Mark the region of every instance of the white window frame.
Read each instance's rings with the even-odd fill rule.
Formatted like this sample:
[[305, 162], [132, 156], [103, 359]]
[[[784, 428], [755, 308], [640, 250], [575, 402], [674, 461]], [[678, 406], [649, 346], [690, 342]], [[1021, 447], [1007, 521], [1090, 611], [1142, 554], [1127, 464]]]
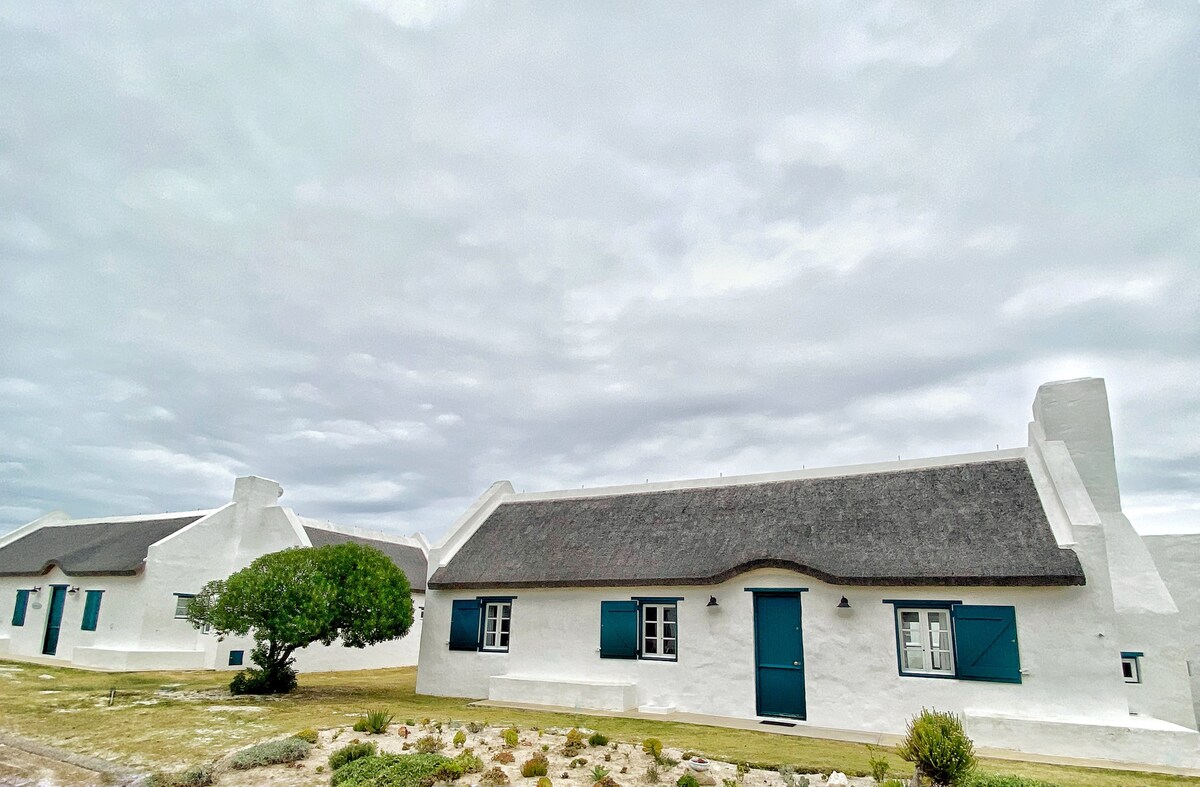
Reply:
[[[188, 604], [195, 598], [195, 594], [184, 594], [178, 593], [175, 594], [176, 602], [174, 616], [175, 619], [180, 620], [187, 620], [187, 612], [186, 605]], [[183, 614], [180, 614], [181, 602], [185, 602], [183, 608]]]
[[[641, 626], [639, 634], [640, 658], [648, 660], [673, 661], [678, 660], [678, 607], [676, 602], [642, 602], [639, 619]], [[672, 652], [665, 653], [669, 642]], [[668, 626], [672, 627], [668, 636]], [[654, 652], [650, 652], [650, 643]], [[668, 613], [671, 619], [667, 621]]]
[[511, 601], [489, 601], [484, 603], [483, 626], [481, 645], [481, 649], [485, 651], [498, 652], [508, 652], [511, 634]]
[[[1125, 683], [1130, 684], [1138, 684], [1142, 683], [1142, 678], [1140, 666], [1140, 657], [1136, 656], [1130, 657], [1122, 657], [1122, 673]], [[1130, 675], [1125, 675], [1125, 667], [1130, 666]]]
[[[950, 608], [905, 607], [897, 605], [895, 612], [896, 634], [900, 674], [908, 675], [954, 677], [956, 673], [954, 644]], [[913, 643], [906, 636], [909, 632], [904, 620], [904, 614], [917, 614], [919, 642]], [[913, 668], [906, 666], [906, 658], [909, 652], [916, 653], [919, 648], [923, 665], [930, 665], [923, 668]], [[933, 640], [935, 631], [934, 624], [935, 618], [939, 624], [936, 630], [940, 640], [944, 637], [944, 647], [935, 647]], [[943, 665], [937, 669], [933, 667], [935, 653], [942, 656]]]

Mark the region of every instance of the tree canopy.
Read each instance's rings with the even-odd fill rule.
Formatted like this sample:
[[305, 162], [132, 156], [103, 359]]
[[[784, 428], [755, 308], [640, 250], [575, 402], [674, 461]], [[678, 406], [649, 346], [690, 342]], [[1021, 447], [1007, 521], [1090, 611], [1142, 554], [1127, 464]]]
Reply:
[[291, 667], [294, 651], [318, 641], [327, 646], [340, 639], [344, 646], [360, 648], [405, 636], [412, 624], [413, 614], [410, 585], [403, 571], [378, 549], [352, 543], [316, 547], [297, 548], [264, 555], [226, 579], [209, 581], [189, 605], [188, 618], [196, 628], [209, 624], [218, 634], [252, 635], [257, 643], [251, 658], [260, 667], [236, 678], [231, 686], [238, 693], [284, 693], [295, 686], [295, 674]]

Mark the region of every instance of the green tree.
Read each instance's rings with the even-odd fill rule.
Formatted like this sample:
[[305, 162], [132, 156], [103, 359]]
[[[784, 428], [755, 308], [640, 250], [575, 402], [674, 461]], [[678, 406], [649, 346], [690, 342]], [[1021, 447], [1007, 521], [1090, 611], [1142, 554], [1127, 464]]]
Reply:
[[380, 550], [352, 543], [317, 547], [297, 548], [264, 555], [226, 579], [208, 582], [189, 605], [188, 620], [198, 628], [207, 624], [221, 635], [253, 635], [256, 645], [250, 657], [255, 666], [236, 675], [230, 687], [236, 693], [285, 693], [296, 686], [293, 653], [316, 641], [328, 646], [338, 639], [347, 647], [360, 648], [405, 636], [412, 624], [413, 614], [410, 585], [404, 573]]

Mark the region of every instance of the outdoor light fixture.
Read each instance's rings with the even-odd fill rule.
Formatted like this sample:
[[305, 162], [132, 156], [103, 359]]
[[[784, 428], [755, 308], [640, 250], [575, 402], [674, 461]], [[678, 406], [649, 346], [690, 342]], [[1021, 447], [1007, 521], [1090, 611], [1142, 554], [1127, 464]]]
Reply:
[[79, 592], [79, 587], [77, 586], [70, 586], [68, 592], [68, 593], [73, 594], [75, 594]]
[[31, 592], [34, 593], [40, 593], [41, 591], [41, 587], [39, 586], [35, 586], [31, 588]]
[[710, 595], [710, 598], [706, 606], [709, 607], [715, 607], [719, 606], [715, 596]]
[[849, 609], [851, 605], [846, 597], [842, 596], [838, 605], [837, 604], [837, 608], [842, 609]]

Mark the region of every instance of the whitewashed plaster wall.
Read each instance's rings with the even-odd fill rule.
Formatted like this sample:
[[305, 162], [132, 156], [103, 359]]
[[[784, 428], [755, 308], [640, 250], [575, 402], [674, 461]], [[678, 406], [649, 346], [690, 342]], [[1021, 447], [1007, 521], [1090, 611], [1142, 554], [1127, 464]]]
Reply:
[[[568, 680], [622, 681], [637, 684], [637, 704], [672, 708], [684, 712], [746, 718], [756, 716], [753, 633], [753, 587], [807, 587], [802, 599], [807, 719], [812, 725], [900, 733], [909, 716], [930, 705], [949, 710], [1022, 711], [1053, 718], [1118, 720], [1128, 716], [1116, 659], [1096, 630], [1092, 605], [1085, 588], [873, 588], [834, 586], [794, 573], [767, 570], [750, 572], [717, 586], [572, 589], [520, 589], [493, 593], [514, 596], [510, 650], [504, 654], [448, 650], [451, 600], [489, 593], [430, 590], [417, 690], [425, 694], [472, 697], [488, 697], [490, 676], [511, 675]], [[1015, 606], [1024, 682], [1019, 685], [898, 675], [894, 609], [882, 599], [949, 600]], [[600, 659], [599, 652], [600, 601], [628, 599], [637, 596], [679, 596], [679, 661]], [[851, 601], [850, 611], [836, 609], [842, 594]], [[710, 594], [718, 598], [719, 607], [706, 607]]]
[[1032, 453], [1045, 459], [1059, 496], [1075, 508], [1075, 532], [1097, 527], [1103, 534], [1104, 551], [1076, 547], [1090, 584], [1106, 584], [1113, 608], [1115, 652], [1142, 652], [1142, 683], [1123, 684], [1132, 712], [1197, 729], [1197, 713], [1192, 701], [1192, 679], [1188, 672], [1188, 643], [1181, 630], [1178, 609], [1145, 544], [1122, 511], [1108, 399], [1104, 381], [1095, 377], [1045, 384], [1039, 388], [1033, 405], [1034, 421], [1030, 428]]
[[1144, 540], [1179, 609], [1179, 634], [1184, 644], [1191, 684], [1191, 697], [1195, 714], [1200, 720], [1200, 533], [1146, 536]]

